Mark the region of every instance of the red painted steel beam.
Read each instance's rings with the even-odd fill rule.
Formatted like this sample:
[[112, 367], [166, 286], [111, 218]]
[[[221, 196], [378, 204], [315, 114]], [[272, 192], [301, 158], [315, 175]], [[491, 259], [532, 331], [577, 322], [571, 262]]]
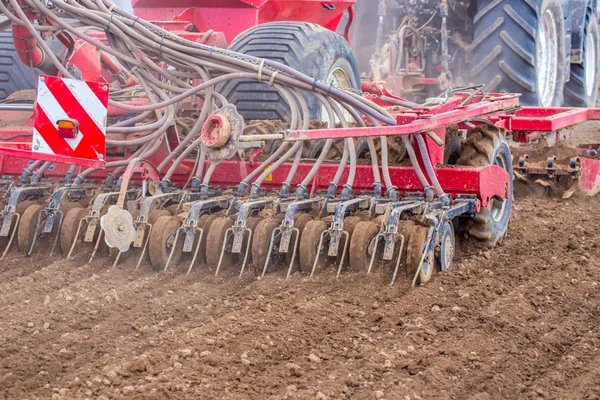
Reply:
[[596, 120], [600, 119], [600, 109], [572, 108], [553, 108], [531, 107], [524, 107], [514, 115], [510, 115], [505, 118], [510, 119], [510, 126], [513, 131], [535, 131], [554, 132], [567, 127], [589, 120]]

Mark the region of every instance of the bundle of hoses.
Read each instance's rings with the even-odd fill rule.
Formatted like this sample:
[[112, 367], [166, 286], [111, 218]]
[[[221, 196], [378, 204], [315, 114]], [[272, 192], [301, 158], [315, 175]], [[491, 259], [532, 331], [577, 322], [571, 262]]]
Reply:
[[[199, 148], [194, 181], [206, 186], [217, 165], [213, 164], [203, 172], [206, 155], [200, 137], [202, 125], [214, 110], [227, 104], [227, 100], [215, 90], [215, 85], [233, 79], [252, 79], [267, 82], [278, 91], [289, 107], [291, 115], [290, 129], [308, 129], [310, 120], [307, 104], [300, 92], [309, 92], [319, 100], [327, 112], [330, 128], [339, 120], [344, 128], [349, 125], [345, 115], [351, 115], [355, 123], [364, 126], [363, 116], [374, 125], [386, 124], [395, 125], [395, 119], [382, 108], [355, 93], [312, 78], [279, 63], [189, 41], [118, 8], [110, 0], [67, 0], [58, 2], [31, 0], [3, 0], [0, 4], [0, 11], [15, 24], [26, 28], [58, 70], [64, 77], [73, 78], [62, 62], [54, 55], [39, 32], [61, 30], [64, 34], [84, 40], [117, 59], [120, 65], [137, 79], [147, 98], [146, 105], [133, 105], [110, 97], [109, 105], [138, 115], [107, 127], [107, 133], [144, 133], [135, 139], [117, 140], [107, 139], [107, 146], [139, 146], [129, 159], [107, 162], [106, 168], [113, 169], [108, 177], [117, 178], [133, 157], [147, 158], [159, 149], [169, 127], [174, 124], [177, 112], [186, 100], [201, 98], [202, 106], [197, 121], [180, 143], [158, 166], [159, 172], [170, 166], [164, 174], [164, 182], [168, 181], [183, 160]], [[253, 182], [253, 188], [258, 187], [269, 173], [293, 157], [293, 163], [286, 185], [290, 183], [299, 164], [302, 147], [301, 142], [294, 143], [284, 142], [263, 164], [270, 167]], [[356, 168], [356, 154], [353, 139], [346, 139], [340, 167], [332, 184], [335, 188], [350, 158], [350, 173], [344, 189], [351, 190]], [[395, 189], [389, 176], [386, 139], [381, 137], [383, 175], [387, 190], [395, 195]], [[331, 144], [331, 140], [327, 140], [321, 156], [299, 187], [301, 191], [317, 172]], [[375, 185], [380, 184], [378, 161], [373, 140], [369, 138]], [[423, 183], [427, 183], [420, 169], [409, 141], [402, 139], [408, 145], [411, 161]], [[105, 31], [107, 44], [88, 35], [90, 28]], [[265, 168], [258, 168], [239, 185], [241, 191]], [[75, 184], [79, 184], [95, 169], [86, 169], [75, 178]], [[38, 179], [50, 164], [45, 162], [32, 177]], [[36, 24], [30, 21], [28, 16], [35, 15]], [[156, 121], [139, 125], [153, 117]], [[76, 19], [80, 24], [64, 21]]]

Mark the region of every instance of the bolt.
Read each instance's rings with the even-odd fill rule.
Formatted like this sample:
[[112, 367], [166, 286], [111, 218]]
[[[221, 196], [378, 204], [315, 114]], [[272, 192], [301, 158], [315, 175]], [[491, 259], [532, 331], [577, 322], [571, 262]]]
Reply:
[[38, 145], [34, 145], [34, 147], [33, 147], [35, 151], [39, 150], [39, 146]]
[[45, 78], [44, 77], [40, 77], [40, 81], [43, 82], [45, 82]]
[[105, 91], [109, 90], [108, 89], [108, 86], [104, 85], [106, 86], [102, 86], [102, 90]]
[[98, 153], [98, 158], [99, 160], [103, 160], [104, 158], [103, 154], [102, 153]]
[[121, 232], [125, 229], [124, 228], [122, 224], [118, 224], [117, 226], [117, 230], [120, 232]]

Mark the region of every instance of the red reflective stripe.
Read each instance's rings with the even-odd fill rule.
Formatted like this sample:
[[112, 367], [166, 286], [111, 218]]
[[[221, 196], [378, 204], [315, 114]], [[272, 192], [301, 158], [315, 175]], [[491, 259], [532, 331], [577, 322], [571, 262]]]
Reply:
[[[105, 140], [104, 134], [82, 106], [62, 79], [47, 84], [48, 89], [54, 96], [62, 107], [66, 114], [71, 118], [76, 119], [79, 123], [79, 129], [86, 140], [82, 140], [77, 148], [77, 151], [83, 145], [93, 148], [98, 152], [103, 153], [102, 146]], [[96, 158], [96, 154], [92, 151], [92, 158]]]
[[109, 86], [106, 84], [104, 84], [96, 82], [84, 81], [86, 84], [90, 89], [96, 96], [100, 101], [107, 108], [109, 92], [108, 90], [102, 90], [101, 87], [104, 86]]

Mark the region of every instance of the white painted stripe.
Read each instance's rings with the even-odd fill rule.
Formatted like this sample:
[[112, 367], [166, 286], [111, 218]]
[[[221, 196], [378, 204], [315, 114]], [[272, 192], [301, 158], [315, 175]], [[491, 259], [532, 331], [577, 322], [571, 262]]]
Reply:
[[35, 152], [47, 154], [54, 154], [54, 153], [50, 147], [46, 142], [40, 133], [34, 128], [33, 130], [32, 151]]
[[[63, 119], [68, 119], [70, 118], [49, 89], [44, 82], [40, 81], [39, 83], [37, 100], [38, 104], [46, 114], [51, 121], [56, 125], [56, 121]], [[74, 151], [76, 149], [83, 137], [83, 133], [79, 130], [77, 137], [73, 139], [64, 139]]]
[[106, 134], [106, 126], [107, 108], [90, 88], [86, 82], [68, 79], [63, 79], [63, 81], [73, 94], [77, 100], [103, 133]]

